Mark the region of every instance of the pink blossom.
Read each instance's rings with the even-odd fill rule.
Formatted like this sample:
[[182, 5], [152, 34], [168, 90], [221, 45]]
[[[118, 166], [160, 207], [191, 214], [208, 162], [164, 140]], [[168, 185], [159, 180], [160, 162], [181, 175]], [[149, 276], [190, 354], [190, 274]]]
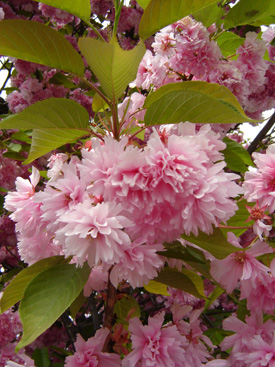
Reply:
[[60, 216], [58, 220], [63, 225], [56, 231], [56, 238], [63, 245], [65, 256], [76, 256], [78, 264], [82, 265], [86, 259], [90, 266], [99, 265], [101, 262], [111, 264], [118, 262], [123, 254], [122, 246], [130, 246], [131, 242], [129, 236], [122, 230], [133, 223], [121, 214], [122, 207], [113, 203], [100, 203], [94, 206], [90, 200], [84, 200], [83, 203], [79, 203], [71, 210]]
[[143, 326], [140, 320], [136, 317], [130, 320], [129, 325], [129, 330], [131, 334], [132, 345], [133, 351], [124, 358], [122, 362], [122, 367], [148, 366], [153, 367], [179, 367], [183, 365], [184, 355], [184, 351], [182, 348], [182, 343], [183, 339], [177, 330], [176, 326], [167, 326], [162, 328], [162, 324], [164, 320], [164, 312], [153, 317], [149, 317], [148, 321], [148, 325]]
[[[265, 242], [258, 241], [250, 248], [242, 251], [238, 251], [231, 254], [224, 259], [221, 260], [215, 259], [211, 262], [211, 274], [215, 280], [219, 282], [226, 290], [229, 294], [233, 291], [237, 284], [239, 280], [244, 280], [249, 281], [252, 286], [255, 286], [257, 282], [257, 279], [265, 276], [265, 275], [270, 270], [255, 258], [265, 253], [269, 253], [273, 252], [271, 248]], [[236, 243], [234, 245], [241, 248], [241, 246]]]
[[102, 350], [106, 339], [109, 334], [109, 331], [106, 327], [97, 331], [94, 337], [90, 338], [86, 341], [78, 334], [75, 344], [76, 352], [71, 356], [66, 357], [65, 364], [66, 367], [107, 367], [120, 367], [120, 356], [114, 353], [103, 353]]
[[250, 367], [275, 367], [275, 332], [273, 339], [271, 343], [268, 343], [262, 339], [263, 338], [259, 335], [254, 336], [253, 340], [250, 341], [251, 347], [251, 351], [248, 353], [244, 353], [242, 352], [236, 353], [236, 359], [244, 362], [245, 366]]
[[117, 287], [118, 283], [123, 280], [127, 280], [134, 288], [143, 286], [143, 284], [147, 284], [149, 280], [154, 278], [157, 276], [158, 270], [164, 266], [164, 258], [157, 254], [157, 251], [163, 251], [164, 249], [161, 244], [151, 244], [145, 243], [141, 240], [137, 240], [132, 243], [130, 247], [126, 247], [123, 255], [120, 260], [113, 268], [110, 275], [110, 278], [114, 286]]
[[258, 170], [251, 170], [245, 174], [245, 180], [243, 185], [244, 189], [244, 197], [250, 202], [255, 202], [258, 200], [260, 206], [266, 206], [270, 214], [275, 210], [275, 185], [274, 181], [275, 173], [275, 145], [273, 144], [268, 147], [265, 154], [261, 153], [253, 153], [253, 157]]

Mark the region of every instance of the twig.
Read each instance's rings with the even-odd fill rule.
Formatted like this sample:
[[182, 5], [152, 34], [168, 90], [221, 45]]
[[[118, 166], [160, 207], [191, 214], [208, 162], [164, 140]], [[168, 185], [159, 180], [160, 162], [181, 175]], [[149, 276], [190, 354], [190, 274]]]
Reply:
[[268, 121], [261, 131], [259, 133], [252, 142], [247, 149], [250, 155], [257, 149], [259, 142], [260, 142], [264, 139], [268, 132], [271, 128], [275, 122], [275, 111]]

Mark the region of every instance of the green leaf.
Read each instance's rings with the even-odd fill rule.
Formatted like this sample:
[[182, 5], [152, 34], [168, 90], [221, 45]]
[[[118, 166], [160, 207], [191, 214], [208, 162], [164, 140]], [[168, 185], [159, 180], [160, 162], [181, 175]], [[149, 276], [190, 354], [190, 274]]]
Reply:
[[53, 77], [49, 79], [49, 82], [56, 85], [63, 85], [65, 87], [70, 89], [77, 88], [77, 85], [70, 81], [67, 76], [61, 73], [55, 73]]
[[212, 327], [206, 330], [205, 329], [204, 335], [208, 336], [213, 344], [215, 345], [219, 345], [223, 340], [227, 335], [228, 337], [228, 333], [223, 330], [224, 329], [218, 328], [214, 328]]
[[210, 26], [215, 23], [217, 26], [220, 22], [221, 24], [221, 19], [224, 15], [225, 14], [225, 10], [223, 8], [219, 7], [217, 3], [214, 3], [192, 14], [195, 19], [200, 22], [203, 23], [204, 26], [208, 28]]
[[217, 43], [221, 50], [223, 56], [226, 57], [231, 56], [235, 54], [237, 49], [244, 43], [245, 38], [243, 38], [233, 33], [229, 32], [224, 32], [216, 39]]
[[29, 156], [25, 163], [30, 163], [35, 159], [67, 143], [73, 142], [78, 138], [87, 135], [89, 132], [88, 128], [89, 122], [89, 115], [85, 108], [74, 101], [60, 98], [51, 98], [37, 103], [30, 106], [18, 114], [10, 116], [0, 122], [0, 129], [33, 129], [32, 142]]
[[169, 294], [167, 291], [167, 285], [158, 282], [154, 280], [150, 280], [148, 284], [146, 285], [144, 285], [145, 290], [151, 293], [158, 294], [166, 296], [169, 296]]
[[142, 7], [144, 9], [147, 7], [151, 0], [137, 0], [137, 2], [141, 8]]
[[0, 22], [0, 54], [48, 66], [72, 73], [79, 76], [83, 76], [84, 72], [84, 64], [80, 55], [73, 47], [60, 33], [45, 25], [35, 21], [15, 20], [4, 20]]
[[124, 297], [115, 304], [114, 309], [114, 314], [116, 314], [117, 318], [117, 322], [120, 323], [128, 324], [129, 320], [130, 319], [134, 317], [140, 317], [140, 308], [138, 303], [135, 298], [132, 297], [128, 295]]
[[105, 101], [103, 99], [97, 92], [94, 96], [92, 104], [92, 108], [94, 112], [101, 112], [108, 108], [109, 107]]
[[246, 116], [235, 96], [225, 87], [220, 85], [199, 81], [191, 81], [189, 82], [175, 83], [164, 85], [147, 97], [144, 104], [144, 108], [147, 108], [144, 121], [147, 126], [183, 122], [188, 121], [194, 123], [217, 123], [221, 124], [230, 123], [239, 123], [247, 121], [256, 122]]
[[174, 241], [173, 243], [165, 243], [165, 247], [167, 251], [158, 253], [168, 258], [171, 258], [183, 260], [187, 264], [191, 266], [194, 269], [198, 271], [207, 278], [211, 278], [209, 271], [210, 266], [209, 261], [205, 257], [202, 251], [188, 245], [184, 246], [178, 241]]
[[[237, 4], [233, 6], [227, 14], [225, 18], [224, 25], [224, 29], [232, 28], [236, 26], [241, 25], [251, 24], [258, 21], [263, 18], [268, 17], [271, 15], [275, 16], [275, 4], [273, 0], [264, 0], [266, 1], [258, 0], [253, 0], [253, 3], [249, 0], [240, 0]], [[264, 22], [260, 24], [265, 24]]]
[[121, 48], [115, 38], [112, 39], [110, 43], [104, 43], [99, 40], [91, 38], [81, 38], [79, 41], [79, 47], [82, 53], [85, 57], [89, 65], [101, 84], [102, 89], [106, 95], [110, 100], [114, 101], [119, 99], [130, 82], [134, 80], [141, 60], [145, 52], [145, 47], [142, 41], [133, 49], [126, 51]]
[[203, 281], [201, 277], [194, 272], [185, 269], [181, 272], [168, 268], [163, 269], [154, 280], [155, 281], [186, 292], [193, 295], [198, 298], [205, 299]]
[[205, 8], [214, 3], [218, 3], [218, 0], [184, 0], [186, 1], [178, 0], [151, 0], [145, 9], [139, 25], [139, 34], [142, 39], [146, 39], [162, 28], [181, 19], [187, 16]]
[[28, 164], [34, 160], [53, 150], [58, 148], [65, 144], [70, 143], [74, 143], [77, 139], [85, 136], [88, 134], [87, 130], [73, 129], [59, 129], [37, 129], [33, 130], [32, 139], [32, 143], [30, 151], [28, 158], [23, 163]]
[[47, 347], [44, 347], [40, 348], [36, 348], [32, 355], [32, 359], [34, 360], [35, 364], [36, 367], [49, 367], [50, 365], [50, 361], [48, 348]]
[[91, 9], [90, 0], [45, 0], [39, 1], [41, 0], [34, 0], [54, 7], [55, 7], [66, 11], [80, 18], [85, 21], [90, 21], [91, 11]]
[[54, 323], [71, 304], [80, 293], [88, 278], [91, 268], [85, 263], [83, 267], [77, 267], [73, 264], [62, 264], [54, 266], [38, 274], [28, 285], [25, 290], [20, 306], [19, 310], [21, 321], [23, 325], [23, 336], [16, 348], [16, 352], [33, 341]]
[[211, 234], [207, 234], [202, 232], [201, 231], [197, 237], [194, 235], [188, 236], [183, 234], [181, 237], [187, 241], [192, 243], [207, 251], [211, 254], [218, 259], [223, 259], [228, 256], [228, 255], [237, 251], [241, 251], [241, 249], [234, 246], [228, 243], [222, 232], [219, 228], [214, 228], [213, 233]]
[[47, 269], [57, 264], [61, 264], [69, 260], [65, 260], [63, 256], [56, 256], [54, 257], [46, 258], [39, 261], [25, 269], [20, 272], [10, 283], [5, 290], [0, 300], [1, 312], [2, 313], [4, 312], [22, 299], [25, 290], [28, 285], [38, 274]]
[[240, 172], [244, 172], [248, 170], [248, 169], [247, 165], [251, 166], [255, 166], [254, 165], [249, 154], [246, 149], [236, 142], [226, 137], [223, 140], [226, 144], [227, 145], [226, 149], [222, 151], [226, 163], [228, 168], [234, 171]]

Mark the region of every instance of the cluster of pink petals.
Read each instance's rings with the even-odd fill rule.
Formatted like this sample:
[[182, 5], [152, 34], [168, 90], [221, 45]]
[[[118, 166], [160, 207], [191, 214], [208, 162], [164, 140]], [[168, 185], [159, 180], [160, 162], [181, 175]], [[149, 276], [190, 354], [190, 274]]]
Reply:
[[106, 353], [102, 352], [103, 347], [106, 339], [109, 334], [109, 330], [107, 328], [103, 328], [98, 330], [94, 336], [86, 341], [79, 335], [78, 336], [76, 342], [74, 343], [76, 351], [73, 355], [66, 358], [65, 363], [65, 367], [121, 367], [120, 359], [120, 355], [113, 353]]
[[150, 366], [151, 367], [177, 367], [184, 366], [184, 351], [182, 347], [186, 342], [184, 337], [181, 336], [175, 325], [170, 325], [162, 328], [162, 326], [164, 319], [164, 312], [148, 319], [148, 325], [143, 326], [140, 320], [136, 317], [130, 320], [129, 325], [129, 331], [131, 332], [132, 348], [132, 352], [125, 357], [122, 362], [122, 367]]
[[253, 153], [254, 160], [257, 170], [253, 169], [245, 173], [245, 180], [243, 185], [244, 189], [244, 197], [250, 202], [254, 202], [258, 201], [261, 206], [267, 206], [267, 209], [271, 214], [275, 209], [275, 145], [274, 144], [269, 146], [265, 153]]
[[237, 251], [231, 254], [224, 259], [221, 260], [215, 259], [211, 262], [211, 274], [215, 280], [219, 282], [224, 287], [228, 293], [231, 293], [236, 287], [239, 281], [241, 281], [241, 288], [244, 280], [245, 280], [250, 288], [257, 287], [259, 281], [263, 281], [271, 270], [255, 258], [266, 253], [271, 253], [274, 251], [264, 242], [258, 241], [250, 248], [244, 251], [236, 240], [233, 244], [243, 250], [241, 251]]
[[237, 206], [231, 198], [241, 193], [241, 189], [235, 182], [237, 175], [224, 172], [224, 164], [220, 150], [225, 149], [225, 144], [219, 140], [219, 136], [206, 126], [197, 131], [194, 124], [187, 123], [176, 126], [164, 137], [155, 130], [151, 135], [145, 148], [141, 149], [129, 144], [126, 136], [118, 141], [107, 135], [104, 142], [92, 138], [91, 148], [82, 150], [82, 159], [72, 157], [69, 163], [66, 155], [54, 155], [49, 162], [50, 179], [43, 190], [35, 193], [35, 187], [39, 181], [39, 172], [34, 169], [30, 181], [18, 178], [16, 183], [17, 191], [9, 193], [6, 198], [5, 208], [12, 212], [11, 217], [16, 223], [19, 243], [19, 252], [23, 260], [30, 264], [44, 257], [63, 254], [67, 257], [74, 256], [74, 260], [81, 266], [86, 260], [91, 267], [102, 265], [105, 272], [113, 265], [111, 279], [114, 285], [126, 279], [134, 287], [141, 286], [157, 275], [157, 271], [164, 266], [164, 259], [157, 252], [163, 250], [162, 242], [175, 240], [183, 233], [193, 233], [197, 235], [200, 230], [210, 234], [217, 222], [225, 222], [235, 213]]
[[270, 319], [263, 323], [262, 314], [261, 312], [259, 313], [252, 313], [250, 317], [246, 317], [245, 322], [240, 320], [234, 315], [231, 316], [223, 322], [223, 329], [234, 331], [234, 334], [225, 338], [220, 345], [223, 351], [232, 348], [228, 361], [230, 366], [247, 367], [252, 367], [273, 366], [275, 361], [274, 356], [274, 341], [275, 325], [274, 321]]

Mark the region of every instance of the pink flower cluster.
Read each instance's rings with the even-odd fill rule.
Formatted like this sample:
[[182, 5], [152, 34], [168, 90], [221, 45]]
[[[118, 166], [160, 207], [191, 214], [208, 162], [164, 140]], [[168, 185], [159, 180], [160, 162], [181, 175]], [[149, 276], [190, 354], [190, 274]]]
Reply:
[[[274, 85], [274, 65], [263, 58], [268, 47], [270, 55], [274, 47], [265, 43], [271, 41], [274, 34], [274, 29], [270, 29], [264, 33], [263, 40], [258, 39], [256, 33], [248, 32], [243, 44], [236, 50], [238, 59], [225, 59], [216, 41], [212, 40], [210, 31], [205, 28], [202, 23], [197, 22], [189, 17], [187, 17], [163, 29], [155, 35], [152, 45], [154, 53], [148, 50], [140, 64], [135, 82], [135, 85], [144, 89], [158, 88], [165, 84], [173, 82], [181, 82], [182, 78], [190, 80], [202, 80], [212, 83], [217, 83], [226, 87], [236, 96], [247, 114], [255, 118], [261, 118], [262, 112], [273, 107], [275, 102]], [[182, 75], [181, 79], [178, 74]]]
[[51, 160], [49, 172], [50, 180], [43, 191], [35, 192], [35, 187], [39, 180], [38, 170], [34, 169], [30, 181], [18, 178], [16, 183], [17, 191], [9, 193], [6, 198], [5, 208], [12, 212], [11, 217], [16, 223], [19, 253], [24, 261], [31, 264], [39, 259], [59, 253], [75, 257], [75, 261], [81, 266], [86, 259], [91, 267], [102, 265], [105, 271], [112, 265], [111, 279], [115, 287], [121, 280], [128, 280], [133, 287], [141, 286], [157, 275], [157, 271], [164, 265], [164, 259], [156, 253], [164, 248], [160, 245], [165, 241], [173, 241], [183, 233], [196, 233], [200, 230], [211, 234], [213, 225], [220, 221], [225, 222], [234, 214], [237, 207], [232, 199], [243, 191], [235, 182], [238, 176], [223, 170], [225, 164], [219, 151], [225, 146], [207, 125], [196, 132], [194, 124], [186, 123], [174, 128], [175, 133], [169, 135], [163, 140], [156, 130], [151, 134], [146, 147], [140, 149], [132, 145], [127, 145], [128, 139], [124, 136], [119, 142], [107, 135], [104, 142], [92, 139], [92, 149], [82, 149], [82, 160], [72, 157], [71, 162], [66, 162], [66, 156], [59, 156]]

